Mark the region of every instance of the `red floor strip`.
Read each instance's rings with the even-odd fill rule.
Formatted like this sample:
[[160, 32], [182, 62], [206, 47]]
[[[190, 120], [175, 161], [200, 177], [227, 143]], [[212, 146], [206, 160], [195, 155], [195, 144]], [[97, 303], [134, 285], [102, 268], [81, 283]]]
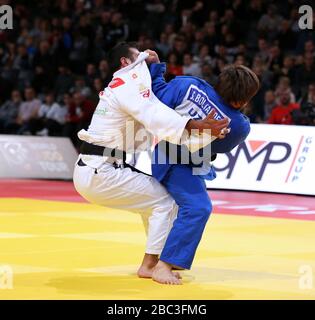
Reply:
[[[214, 213], [231, 214], [236, 215], [257, 216], [295, 219], [306, 220], [311, 220], [315, 221], [315, 197], [305, 196], [276, 194], [252, 192], [243, 192], [210, 190], [209, 194], [214, 206]], [[45, 180], [0, 180], [0, 197], [29, 198], [36, 199], [75, 202], [86, 202], [76, 191], [72, 182]]]

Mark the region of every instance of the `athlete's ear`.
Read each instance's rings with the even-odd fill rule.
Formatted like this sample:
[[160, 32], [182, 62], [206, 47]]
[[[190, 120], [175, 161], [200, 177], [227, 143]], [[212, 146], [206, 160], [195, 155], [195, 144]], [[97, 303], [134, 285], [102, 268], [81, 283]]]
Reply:
[[120, 58], [121, 68], [123, 68], [131, 64], [131, 60], [130, 59], [125, 57], [122, 57]]

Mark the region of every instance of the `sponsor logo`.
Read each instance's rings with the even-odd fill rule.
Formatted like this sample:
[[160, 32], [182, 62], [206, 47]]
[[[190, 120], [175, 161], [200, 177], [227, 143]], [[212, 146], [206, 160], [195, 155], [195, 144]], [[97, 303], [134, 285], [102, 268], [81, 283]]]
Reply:
[[114, 88], [116, 88], [126, 83], [120, 78], [115, 78], [110, 82], [109, 87], [113, 89]]
[[[292, 151], [292, 147], [288, 143], [284, 142], [280, 142], [272, 141], [269, 142], [261, 140], [250, 140], [246, 143], [244, 142], [242, 143], [234, 149], [235, 151], [233, 154], [230, 152], [225, 155], [228, 157], [228, 162], [226, 166], [221, 168], [215, 167], [218, 172], [227, 171], [226, 179], [230, 179], [232, 176], [241, 153], [245, 156], [247, 164], [249, 164], [255, 160], [260, 159], [261, 163], [260, 168], [256, 177], [256, 181], [261, 181], [263, 177], [267, 167], [270, 165], [278, 165], [286, 161], [290, 156]], [[278, 157], [275, 156], [276, 153]]]
[[148, 89], [143, 92], [141, 92], [141, 93], [144, 98], [148, 98], [150, 95], [150, 89]]
[[285, 182], [295, 182], [299, 179], [304, 167], [308, 157], [310, 154], [311, 147], [313, 142], [313, 137], [311, 136], [306, 137], [302, 136], [300, 139], [299, 143], [297, 148], [292, 162], [287, 176]]
[[139, 84], [139, 91], [141, 95], [145, 98], [148, 98], [150, 95], [150, 89], [143, 84]]
[[105, 116], [106, 112], [107, 112], [105, 108], [97, 108], [94, 113], [95, 115], [104, 116]]
[[139, 84], [139, 91], [141, 94], [141, 92], [146, 90], [149, 88], [147, 87], [143, 84], [141, 84], [143, 83]]

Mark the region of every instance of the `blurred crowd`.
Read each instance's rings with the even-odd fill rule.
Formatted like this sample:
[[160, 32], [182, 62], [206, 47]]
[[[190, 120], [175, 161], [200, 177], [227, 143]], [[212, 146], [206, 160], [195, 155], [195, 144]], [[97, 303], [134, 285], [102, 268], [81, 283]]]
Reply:
[[161, 60], [167, 63], [167, 81], [178, 75], [191, 75], [203, 78], [211, 84], [215, 84], [217, 76], [225, 66], [232, 63], [245, 65], [253, 69], [261, 81], [261, 89], [245, 110], [252, 122], [262, 122], [276, 124], [315, 125], [315, 30], [300, 30], [298, 22], [300, 15], [297, 8], [309, 1], [228, 0], [210, 1], [148, 0], [74, 0], [10, 1], [0, 0], [0, 4], [12, 4], [14, 14], [13, 29], [0, 31], [0, 133], [67, 136], [77, 145], [76, 131], [88, 125], [98, 100], [98, 94], [111, 80], [106, 59], [106, 52], [119, 41], [138, 41], [140, 48], [157, 50]]

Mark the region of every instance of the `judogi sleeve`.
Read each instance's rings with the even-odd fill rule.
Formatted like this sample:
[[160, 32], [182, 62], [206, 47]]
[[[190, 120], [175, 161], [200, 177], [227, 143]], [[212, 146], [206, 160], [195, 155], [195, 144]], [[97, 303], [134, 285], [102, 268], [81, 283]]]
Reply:
[[123, 111], [130, 115], [144, 126], [150, 133], [158, 138], [158, 140], [166, 140], [172, 143], [179, 144], [184, 132], [185, 127], [190, 118], [189, 116], [181, 116], [173, 110], [168, 107], [156, 98], [151, 89], [151, 86], [145, 87], [139, 87], [138, 82], [131, 79], [125, 79], [128, 77], [124, 77], [121, 81], [125, 82], [118, 87], [116, 87], [113, 91], [117, 100]]

